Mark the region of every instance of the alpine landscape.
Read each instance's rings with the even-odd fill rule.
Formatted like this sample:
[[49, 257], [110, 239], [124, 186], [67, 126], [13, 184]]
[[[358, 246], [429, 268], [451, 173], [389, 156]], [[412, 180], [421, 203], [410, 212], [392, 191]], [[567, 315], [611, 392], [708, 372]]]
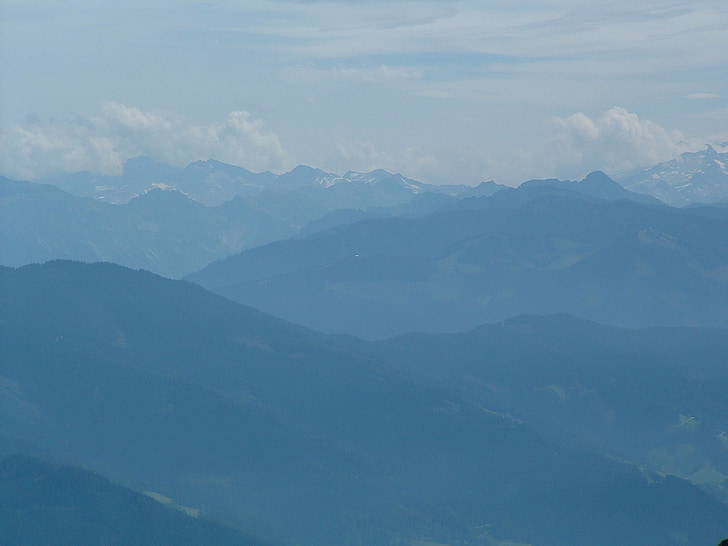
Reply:
[[380, 2], [312, 1], [91, 4], [75, 7], [9, 0], [3, 7], [0, 139], [0, 543], [10, 545], [155, 545], [648, 546], [716, 546], [728, 537], [728, 159], [726, 50], [719, 45], [728, 14], [722, 2], [579, 5], [564, 1], [486, 7], [471, 1]]

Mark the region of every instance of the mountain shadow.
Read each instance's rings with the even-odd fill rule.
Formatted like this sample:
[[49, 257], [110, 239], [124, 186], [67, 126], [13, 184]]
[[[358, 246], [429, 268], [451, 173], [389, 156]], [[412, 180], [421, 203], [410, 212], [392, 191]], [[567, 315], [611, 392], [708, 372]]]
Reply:
[[15, 454], [0, 460], [0, 543], [6, 546], [119, 545], [192, 545], [213, 544], [224, 546], [263, 546], [263, 543], [234, 530], [194, 517], [174, 508], [167, 508], [150, 497], [111, 483], [100, 476], [81, 469], [55, 465], [21, 454]]

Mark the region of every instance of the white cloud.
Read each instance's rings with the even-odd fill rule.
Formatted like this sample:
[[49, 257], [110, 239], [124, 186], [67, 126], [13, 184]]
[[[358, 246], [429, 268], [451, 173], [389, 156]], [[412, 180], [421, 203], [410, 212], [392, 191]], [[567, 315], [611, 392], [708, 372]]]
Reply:
[[507, 185], [517, 185], [526, 180], [556, 177], [560, 179], [580, 180], [591, 171], [601, 170], [609, 174], [619, 174], [635, 168], [651, 166], [678, 157], [681, 153], [702, 148], [709, 140], [689, 138], [677, 131], [668, 130], [659, 124], [642, 118], [622, 107], [614, 107], [593, 118], [580, 111], [564, 118], [550, 118], [545, 123], [546, 134], [535, 132], [510, 143], [508, 147], [483, 146], [481, 150], [465, 149], [449, 158], [451, 168], [466, 173], [473, 173], [467, 179], [474, 180], [477, 172], [481, 180], [491, 179]]
[[581, 112], [564, 119], [556, 118], [551, 120], [553, 132], [545, 147], [546, 161], [551, 164], [551, 170], [558, 176], [576, 177], [589, 171], [598, 169], [611, 173], [623, 172], [633, 168], [647, 166], [671, 159], [683, 152], [701, 146], [697, 143], [689, 142], [679, 131], [669, 131], [653, 121], [640, 119], [638, 115], [620, 107], [614, 107], [593, 120]]
[[[548, 134], [541, 140], [532, 138], [504, 149], [491, 146], [482, 141], [462, 142], [444, 149], [436, 144], [401, 148], [380, 147], [370, 141], [340, 138], [336, 140], [336, 158], [328, 160], [328, 167], [342, 171], [350, 169], [362, 171], [382, 168], [427, 182], [438, 183], [458, 182], [473, 183], [482, 180], [493, 179], [500, 183], [516, 185], [528, 179], [553, 177], [576, 180], [595, 170], [602, 170], [610, 174], [618, 174], [635, 168], [650, 166], [676, 157], [683, 152], [700, 149], [709, 141], [689, 138], [677, 131], [668, 130], [659, 124], [642, 118], [622, 107], [614, 107], [593, 118], [579, 111], [565, 118], [547, 119]], [[715, 138], [712, 142], [726, 142]]]
[[84, 170], [106, 174], [119, 174], [126, 159], [142, 154], [151, 156], [158, 160], [181, 166], [195, 160], [212, 158], [256, 170], [283, 170], [291, 166], [292, 162], [282, 147], [277, 136], [266, 128], [261, 120], [253, 119], [247, 111], [232, 111], [226, 119], [206, 125], [193, 125], [174, 115], [156, 112], [148, 112], [116, 102], [103, 104], [98, 114], [89, 118], [79, 117], [68, 120], [29, 120], [0, 135], [0, 171], [10, 176], [30, 179], [59, 172], [72, 172]]
[[418, 80], [422, 78], [424, 72], [420, 69], [383, 65], [368, 67], [354, 67], [341, 65], [330, 68], [323, 68], [312, 65], [300, 65], [294, 68], [285, 69], [285, 76], [291, 81], [309, 83], [328, 83], [334, 81], [340, 81], [362, 83], [389, 82], [399, 80]]
[[134, 107], [130, 107], [117, 102], [108, 102], [102, 105], [101, 111], [101, 116], [94, 120], [97, 124], [112, 127], [114, 126], [128, 130], [144, 132], [149, 132], [168, 131], [172, 129], [175, 123], [170, 119], [161, 114], [157, 113], [144, 112], [138, 108]]
[[715, 99], [720, 98], [720, 95], [713, 93], [693, 93], [688, 95], [687, 96], [688, 99], [696, 100], [709, 99]]
[[[611, 147], [626, 149], [626, 156], [606, 157], [599, 147], [609, 133], [598, 113], [618, 103], [639, 112], [648, 107], [660, 124], [702, 136], [725, 133], [725, 98], [702, 100], [720, 91], [728, 50], [724, 45], [728, 11], [725, 0], [646, 0], [638, 6], [625, 0], [591, 3], [575, 0], [536, 1], [420, 0], [221, 0], [185, 3], [158, 1], [56, 3], [50, 0], [8, 0], [0, 34], [0, 50], [4, 50], [0, 116], [0, 171], [24, 177], [60, 169], [116, 172], [128, 156], [143, 152], [178, 164], [208, 156], [258, 169], [286, 169], [289, 150], [305, 163], [354, 169], [331, 142], [332, 134], [363, 142], [360, 155], [350, 152], [351, 161], [374, 167], [393, 166], [411, 177], [424, 170], [413, 159], [394, 164], [414, 144], [422, 157], [436, 157], [439, 170], [426, 178], [476, 181], [485, 177], [515, 183], [527, 176], [576, 175], [586, 168], [614, 169], [613, 165], [640, 163], [675, 144], [654, 142], [648, 149], [626, 147], [613, 128]], [[278, 135], [247, 113], [236, 119], [220, 119], [222, 113], [237, 109], [241, 97], [261, 110]], [[544, 117], [578, 111], [588, 114], [582, 119], [564, 119], [544, 152]], [[171, 109], [195, 120], [219, 120], [193, 124], [166, 113], [148, 111], [149, 105]], [[56, 121], [16, 123], [19, 117], [33, 112]], [[123, 102], [88, 110], [108, 96]], [[83, 113], [83, 119], [64, 119], [73, 111]], [[717, 116], [699, 110], [718, 110]], [[366, 153], [368, 141], [376, 145]]]
[[638, 7], [624, 0], [609, 3], [589, 4], [568, 0], [545, 2], [483, 2], [475, 0], [434, 1], [429, 0], [397, 0], [388, 2], [269, 2], [262, 11], [260, 3], [229, 3], [225, 13], [233, 24], [228, 23], [224, 30], [244, 36], [252, 33], [268, 38], [263, 43], [294, 59], [313, 61], [420, 53], [485, 53], [537, 59], [556, 58], [576, 58], [598, 54], [600, 59], [591, 59], [594, 73], [603, 73], [607, 54], [617, 59], [617, 67], [628, 63], [637, 74], [660, 69], [673, 69], [677, 60], [690, 61], [693, 66], [714, 65], [725, 60], [723, 31], [728, 14], [720, 1], [703, 2], [698, 5], [683, 0], [666, 4], [663, 0], [649, 0]]

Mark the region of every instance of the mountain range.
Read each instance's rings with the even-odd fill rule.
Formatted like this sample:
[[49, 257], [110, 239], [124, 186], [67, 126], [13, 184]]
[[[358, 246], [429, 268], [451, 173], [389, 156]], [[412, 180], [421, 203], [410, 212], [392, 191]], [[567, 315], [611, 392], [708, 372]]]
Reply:
[[3, 409], [0, 431], [4, 444], [50, 453], [140, 490], [152, 491], [273, 542], [291, 544], [530, 544], [534, 546], [578, 545], [715, 544], [728, 532], [728, 508], [715, 497], [724, 494], [726, 441], [728, 332], [714, 329], [620, 330], [568, 317], [522, 317], [457, 335], [406, 336], [378, 343], [316, 333], [236, 304], [194, 285], [112, 265], [60, 261], [14, 269], [0, 267], [0, 405]]
[[[126, 160], [121, 174], [116, 176], [95, 174], [87, 171], [48, 176], [34, 181], [54, 185], [74, 195], [93, 198], [115, 204], [125, 203], [154, 189], [171, 189], [179, 191], [192, 199], [208, 206], [217, 206], [236, 197], [248, 197], [267, 190], [282, 194], [294, 192], [305, 194], [331, 210], [346, 208], [366, 209], [377, 206], [391, 206], [410, 200], [413, 194], [432, 193], [464, 197], [485, 192], [489, 195], [504, 187], [493, 182], [481, 183], [477, 190], [464, 185], [455, 184], [447, 185], [427, 184], [381, 170], [366, 173], [350, 172], [340, 175], [301, 165], [288, 172], [279, 175], [268, 172], [256, 173], [241, 167], [227, 164], [214, 160], [196, 161], [182, 168], [158, 162], [149, 157], [140, 156]], [[676, 159], [645, 168], [641, 168], [613, 176], [616, 181], [626, 189], [651, 196], [673, 206], [683, 206], [696, 203], [715, 203], [728, 201], [728, 152], [718, 152], [711, 145], [697, 152], [684, 153]]]
[[[1, 246], [0, 264], [15, 266], [61, 258], [88, 261], [109, 261], [130, 267], [146, 269], [173, 278], [191, 273], [214, 261], [269, 242], [312, 234], [327, 228], [370, 218], [400, 217], [407, 218], [422, 217], [459, 200], [492, 195], [505, 188], [490, 181], [473, 188], [428, 186], [380, 170], [366, 175], [349, 173], [342, 178], [302, 166], [280, 177], [261, 174], [268, 187], [248, 185], [248, 195], [238, 195], [220, 205], [206, 206], [171, 186], [149, 182], [155, 174], [161, 176], [173, 168], [159, 165], [146, 158], [127, 161], [124, 187], [133, 186], [132, 181], [146, 180], [146, 190], [139, 186], [140, 195], [125, 203], [115, 204], [66, 192], [53, 185], [16, 181], [0, 177]], [[607, 177], [594, 174], [581, 183], [555, 180], [531, 181], [524, 184], [570, 189], [595, 197], [649, 201], [648, 197], [626, 191]], [[204, 188], [206, 177], [189, 174], [200, 171], [215, 179], [226, 173], [249, 172], [239, 168], [214, 162], [198, 162], [177, 173], [193, 187]], [[78, 185], [65, 182], [64, 187], [84, 193]]]
[[[623, 198], [628, 194], [603, 174], [596, 173], [583, 180], [585, 191], [573, 191], [574, 183], [533, 182], [486, 197], [463, 199], [445, 205], [433, 213], [415, 218], [371, 218], [317, 232], [300, 239], [276, 242], [246, 251], [210, 265], [187, 278], [229, 298], [314, 329], [378, 339], [412, 331], [438, 332], [467, 330], [481, 324], [528, 313], [568, 313], [602, 323], [633, 327], [656, 326], [728, 326], [728, 209], [706, 206], [684, 209], [670, 207], [640, 195], [633, 200]], [[613, 194], [616, 199], [595, 198], [594, 193]]]
[[710, 146], [698, 152], [683, 153], [679, 158], [644, 169], [640, 169], [615, 177], [620, 184], [633, 191], [651, 195], [670, 205], [677, 206], [684, 206], [697, 203], [728, 203], [728, 152], [719, 152]]
[[153, 190], [124, 204], [114, 205], [93, 199], [74, 196], [51, 185], [16, 181], [0, 178], [0, 241], [0, 264], [15, 266], [61, 258], [89, 261], [109, 261], [135, 268], [143, 268], [171, 277], [178, 277], [202, 267], [208, 263], [246, 248], [292, 236], [311, 220], [325, 215], [327, 210], [303, 198], [290, 198], [266, 191], [245, 199], [237, 198], [215, 207], [208, 207], [190, 199], [178, 191]]
[[[158, 162], [146, 156], [140, 156], [126, 161], [120, 176], [99, 175], [83, 172], [52, 176], [35, 181], [54, 185], [74, 195], [89, 197], [116, 204], [124, 203], [155, 189], [176, 190], [207, 206], [216, 206], [238, 197], [248, 197], [267, 190], [282, 194], [295, 192], [304, 195], [330, 209], [353, 207], [365, 209], [376, 206], [389, 206], [408, 201], [413, 195], [424, 192], [457, 195], [472, 191], [471, 187], [463, 185], [430, 185], [382, 170], [365, 173], [350, 172], [340, 175], [301, 165], [279, 176], [269, 172], [255, 173], [243, 168], [212, 160], [192, 162], [184, 168], [178, 168]], [[494, 186], [493, 191], [500, 186], [493, 183], [483, 188]]]
[[[0, 216], [2, 220], [0, 263], [11, 266], [62, 258], [89, 261], [108, 261], [177, 278], [195, 272], [211, 262], [266, 243], [296, 237], [304, 237], [334, 226], [388, 217], [419, 218], [473, 197], [488, 197], [507, 188], [490, 181], [475, 187], [429, 185], [381, 170], [364, 173], [349, 172], [342, 176], [303, 166], [283, 174], [258, 173], [212, 160], [195, 162], [182, 169], [160, 163], [142, 156], [126, 161], [121, 176], [104, 176], [83, 172], [46, 178], [47, 185], [0, 178]], [[715, 177], [725, 163], [725, 156], [710, 148], [699, 154], [685, 154], [681, 160], [623, 178], [634, 188], [670, 200], [650, 185], [637, 182], [643, 174], [653, 180], [695, 179], [681, 184], [681, 191], [697, 195], [698, 179], [711, 178], [714, 191], [703, 189], [696, 199], [715, 200], [724, 182]], [[626, 189], [601, 173], [593, 173], [582, 181], [534, 180], [523, 183], [521, 189], [538, 187], [572, 191], [591, 197], [613, 201], [623, 199], [653, 205], [656, 199]]]
[[514, 189], [486, 181], [477, 186], [430, 186], [384, 170], [336, 175], [302, 165], [285, 174], [257, 173], [215, 161], [197, 161], [181, 169], [140, 157], [128, 161], [119, 177], [77, 173], [31, 183], [0, 178], [0, 544], [57, 544], [349, 544], [527, 546], [716, 544], [728, 534], [728, 211], [721, 196], [726, 155], [710, 149], [615, 180], [598, 171], [581, 180], [531, 180]]
[[[364, 173], [350, 172], [340, 175], [301, 165], [281, 176], [269, 172], [255, 173], [243, 168], [212, 160], [192, 162], [184, 168], [173, 167], [143, 156], [126, 160], [121, 176], [98, 175], [87, 172], [54, 175], [35, 181], [55, 185], [74, 195], [96, 198], [111, 203], [124, 203], [154, 189], [176, 189], [192, 199], [209, 206], [216, 206], [237, 197], [249, 197], [265, 189], [280, 193], [301, 192], [333, 209], [390, 206], [410, 199], [413, 193], [435, 193], [464, 197], [473, 195], [473, 189], [463, 185], [437, 185], [427, 184], [381, 170]], [[682, 206], [698, 203], [719, 203], [728, 201], [728, 152], [720, 152], [709, 146], [699, 151], [683, 153], [678, 158], [646, 168], [641, 168], [613, 176], [620, 185], [631, 191], [651, 196], [673, 206]], [[490, 194], [504, 187], [489, 181], [480, 185], [480, 191], [486, 191]]]
[[176, 169], [142, 157], [127, 161], [122, 177], [104, 177], [82, 173], [51, 179], [52, 184], [41, 184], [0, 178], [1, 264], [15, 266], [61, 258], [89, 261], [108, 261], [177, 278], [197, 270], [211, 262], [255, 246], [369, 216], [414, 215], [427, 213], [454, 199], [455, 192], [465, 195], [490, 194], [502, 188], [495, 183], [484, 183], [476, 188], [461, 186], [429, 186], [381, 170], [366, 174], [352, 173], [339, 177], [306, 167], [299, 167], [286, 174], [256, 173], [214, 161], [192, 163], [186, 169]]

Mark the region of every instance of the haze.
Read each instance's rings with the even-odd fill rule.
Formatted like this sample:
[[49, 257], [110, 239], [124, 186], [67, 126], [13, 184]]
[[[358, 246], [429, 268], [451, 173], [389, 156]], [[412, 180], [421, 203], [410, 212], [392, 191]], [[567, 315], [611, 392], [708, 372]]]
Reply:
[[588, 3], [565, 0], [549, 2], [400, 1], [378, 2], [168, 2], [58, 2], [5, 0], [0, 31], [1, 76], [0, 173], [28, 180], [49, 174], [82, 170], [117, 175], [126, 159], [142, 154], [179, 166], [195, 160], [214, 158], [254, 170], [280, 173], [302, 163], [335, 172], [381, 168], [432, 183], [474, 183], [490, 179], [512, 185], [534, 177], [579, 178], [597, 168], [612, 174], [666, 160], [709, 143], [718, 148], [728, 143], [728, 49], [726, 43], [728, 5], [720, 0], [697, 2], [672, 1]]

